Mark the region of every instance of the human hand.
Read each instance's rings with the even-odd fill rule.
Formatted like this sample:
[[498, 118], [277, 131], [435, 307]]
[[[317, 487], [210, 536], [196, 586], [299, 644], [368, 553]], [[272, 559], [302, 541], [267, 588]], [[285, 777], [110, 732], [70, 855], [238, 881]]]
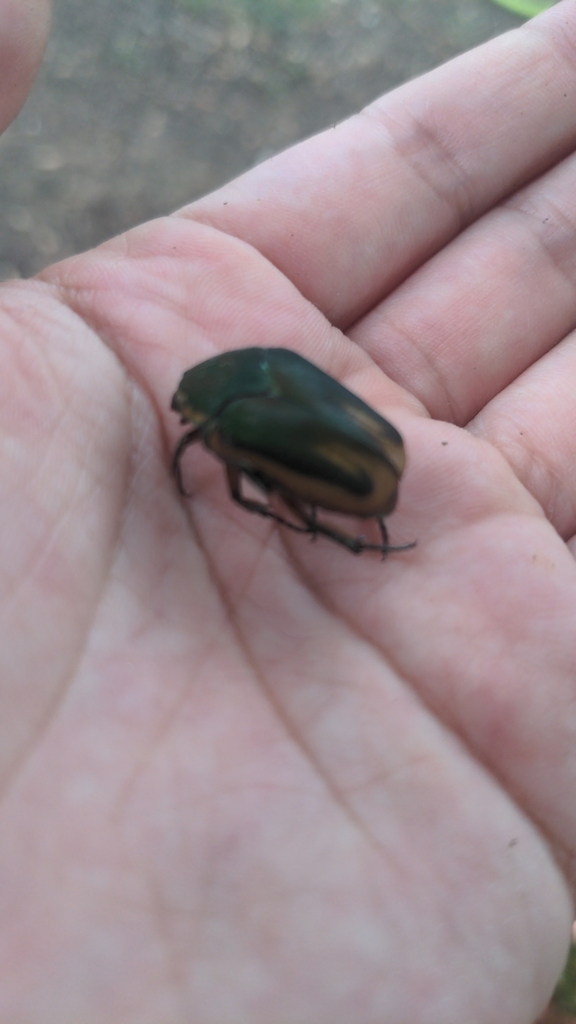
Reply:
[[[575, 373], [574, 218], [576, 12], [567, 1], [531, 24], [401, 88], [353, 119], [277, 157], [199, 203], [2, 290], [2, 700], [1, 1021], [218, 1024], [529, 1024], [543, 1006], [563, 963], [572, 914], [576, 763]], [[397, 512], [388, 520], [392, 544], [418, 539], [418, 548], [382, 561], [295, 534], [234, 507], [227, 496], [222, 467], [201, 451], [185, 456], [192, 500], [182, 501], [169, 475], [170, 455], [180, 431], [168, 403], [184, 369], [218, 352], [250, 345], [290, 347], [322, 366], [390, 419], [404, 435], [409, 459]]]

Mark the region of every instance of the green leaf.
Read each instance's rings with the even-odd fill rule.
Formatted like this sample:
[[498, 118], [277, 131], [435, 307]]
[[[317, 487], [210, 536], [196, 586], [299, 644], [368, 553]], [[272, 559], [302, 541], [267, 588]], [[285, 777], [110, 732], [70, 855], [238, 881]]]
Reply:
[[530, 18], [535, 16], [552, 6], [555, 0], [493, 0], [493, 2], [510, 11], [523, 17]]
[[567, 962], [562, 975], [554, 993], [553, 1004], [572, 1014], [576, 1012], [576, 944], [573, 942], [570, 948]]

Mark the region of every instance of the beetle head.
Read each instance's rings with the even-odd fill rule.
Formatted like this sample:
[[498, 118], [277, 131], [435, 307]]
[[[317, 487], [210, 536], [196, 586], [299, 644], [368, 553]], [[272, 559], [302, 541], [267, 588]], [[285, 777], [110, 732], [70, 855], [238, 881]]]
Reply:
[[218, 416], [224, 407], [235, 399], [257, 395], [274, 395], [275, 388], [270, 378], [264, 352], [260, 347], [227, 352], [209, 359], [185, 372], [172, 399], [171, 408], [182, 416], [183, 421], [190, 421], [200, 427], [208, 421]]

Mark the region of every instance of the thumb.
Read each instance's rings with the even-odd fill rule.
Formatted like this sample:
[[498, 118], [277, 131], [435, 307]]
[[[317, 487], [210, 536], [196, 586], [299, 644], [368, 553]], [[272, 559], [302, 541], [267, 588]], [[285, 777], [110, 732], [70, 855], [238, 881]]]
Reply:
[[43, 56], [47, 38], [50, 18], [50, 0], [0, 0], [0, 132], [4, 130], [14, 118], [27, 98]]

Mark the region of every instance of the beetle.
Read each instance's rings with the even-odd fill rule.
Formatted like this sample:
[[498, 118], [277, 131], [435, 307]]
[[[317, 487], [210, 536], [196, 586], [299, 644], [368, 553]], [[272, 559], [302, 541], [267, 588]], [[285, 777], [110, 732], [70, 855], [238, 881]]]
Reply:
[[[183, 482], [181, 460], [188, 446], [199, 441], [225, 463], [230, 496], [244, 509], [271, 518], [297, 532], [324, 535], [356, 554], [364, 550], [377, 550], [385, 557], [388, 552], [410, 550], [416, 542], [395, 546], [390, 545], [384, 519], [396, 506], [399, 480], [405, 465], [404, 444], [398, 431], [367, 404], [305, 358], [288, 349], [250, 347], [215, 356], [184, 372], [170, 407], [181, 416], [181, 422], [194, 425], [180, 440], [173, 455], [172, 470], [181, 494], [187, 495]], [[382, 537], [379, 545], [345, 533], [318, 519], [317, 508], [376, 520]], [[276, 493], [298, 522], [291, 522], [262, 502], [245, 497], [240, 487], [244, 475], [267, 495]]]

